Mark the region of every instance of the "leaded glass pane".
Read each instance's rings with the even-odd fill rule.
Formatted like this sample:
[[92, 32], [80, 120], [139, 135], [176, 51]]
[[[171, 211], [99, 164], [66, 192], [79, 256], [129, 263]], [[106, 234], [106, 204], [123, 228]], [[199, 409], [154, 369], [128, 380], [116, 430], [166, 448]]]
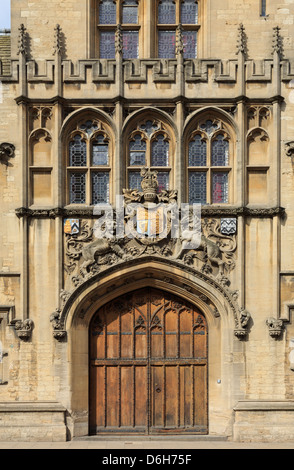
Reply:
[[76, 135], [73, 140], [69, 143], [69, 165], [72, 166], [79, 166], [79, 167], [87, 165], [87, 161], [86, 142], [81, 139], [83, 138], [79, 135]]
[[165, 140], [163, 135], [161, 134], [156, 137], [156, 140], [152, 141], [151, 160], [151, 165], [154, 166], [168, 166], [169, 146], [169, 141]]
[[182, 35], [183, 40], [184, 52], [184, 58], [196, 58], [197, 56], [197, 32], [195, 31], [184, 31]]
[[110, 0], [104, 0], [99, 2], [99, 23], [102, 24], [116, 24], [116, 5], [114, 1]]
[[146, 134], [150, 137], [152, 133], [159, 129], [158, 125], [152, 121], [151, 120], [147, 120], [145, 124], [141, 125], [140, 129], [141, 129], [146, 132]]
[[100, 34], [100, 45], [99, 43], [100, 51], [100, 58], [109, 59], [114, 59], [115, 57], [115, 32], [113, 31], [101, 31]]
[[189, 175], [189, 204], [197, 203], [200, 204], [206, 204], [207, 200], [207, 176], [206, 172], [190, 172]]
[[84, 173], [73, 172], [69, 174], [70, 180], [70, 203], [73, 204], [84, 204], [86, 201], [86, 174]]
[[181, 23], [184, 24], [198, 24], [198, 3], [194, 0], [186, 0], [181, 2]]
[[94, 131], [98, 129], [98, 128], [97, 124], [93, 123], [93, 121], [89, 120], [79, 126], [80, 129], [84, 131], [90, 136]]
[[210, 135], [218, 129], [219, 129], [219, 124], [210, 120], [207, 120], [205, 123], [201, 124], [200, 128], [205, 131], [208, 135]]
[[194, 139], [189, 144], [189, 166], [206, 166], [207, 162], [207, 142], [203, 139], [202, 139], [200, 135], [196, 135]]
[[138, 135], [137, 134], [132, 142], [131, 140], [129, 145], [130, 155], [130, 165], [145, 165], [146, 161], [145, 152], [146, 154], [146, 142]]
[[100, 165], [108, 165], [108, 143], [104, 141], [104, 136], [100, 135], [93, 141], [92, 146], [92, 164], [93, 166]]
[[136, 31], [123, 31], [122, 35], [123, 43], [123, 57], [126, 59], [138, 58], [138, 32]]
[[158, 31], [158, 57], [161, 58], [175, 58], [175, 49], [176, 35], [174, 31], [160, 31], [162, 30]]
[[212, 175], [212, 202], [215, 203], [228, 203], [228, 172], [214, 172]]
[[229, 141], [225, 140], [223, 135], [218, 135], [214, 141], [213, 139], [211, 146], [212, 150], [211, 161], [212, 166], [227, 166], [229, 163]]
[[142, 177], [141, 176], [140, 171], [136, 172], [132, 172], [129, 172], [129, 189], [136, 189], [140, 190], [142, 189], [141, 186]]
[[92, 204], [108, 203], [109, 201], [109, 173], [107, 172], [92, 172], [91, 176], [92, 180]]
[[170, 0], [161, 0], [158, 5], [158, 23], [161, 24], [175, 24], [176, 22], [176, 5], [174, 1]]
[[170, 189], [169, 188], [169, 172], [158, 172], [157, 176], [158, 184], [158, 192], [159, 192], [165, 189], [166, 190]]
[[130, 1], [125, 1], [123, 2], [122, 15], [122, 20], [123, 24], [137, 24], [138, 22], [138, 2], [134, 0], [128, 0]]

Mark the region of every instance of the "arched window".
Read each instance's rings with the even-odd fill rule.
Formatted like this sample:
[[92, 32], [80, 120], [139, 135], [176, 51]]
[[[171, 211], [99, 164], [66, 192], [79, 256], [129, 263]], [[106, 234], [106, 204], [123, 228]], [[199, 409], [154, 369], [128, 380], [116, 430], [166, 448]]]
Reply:
[[170, 156], [170, 138], [166, 130], [161, 123], [155, 120], [147, 120], [138, 125], [138, 127], [131, 134], [128, 143], [128, 161], [127, 166], [128, 176], [127, 174], [128, 185], [130, 189], [141, 189], [141, 178], [140, 173], [142, 167], [146, 166], [158, 172], [157, 176], [160, 190], [169, 188], [171, 167]]
[[97, 121], [89, 120], [78, 124], [74, 131], [70, 134], [68, 142], [68, 154], [67, 183], [68, 191], [67, 202], [70, 204], [83, 204], [92, 205], [110, 202], [110, 140], [108, 135], [102, 124]]
[[158, 0], [157, 5], [157, 23], [158, 45], [158, 58], [175, 58], [176, 40], [176, 28], [180, 23], [184, 29], [182, 34], [184, 50], [183, 54], [185, 58], [197, 58], [197, 32], [199, 28], [198, 19], [198, 2], [194, 0]]
[[122, 28], [123, 56], [126, 59], [138, 58], [139, 54], [139, 33], [140, 29], [139, 18], [139, 4], [138, 0], [100, 0], [98, 3], [98, 40], [99, 44], [98, 49], [100, 58], [111, 59], [115, 59], [115, 35], [116, 25], [120, 24]]
[[200, 122], [190, 136], [188, 147], [188, 199], [190, 204], [196, 203], [203, 204], [221, 204], [230, 202], [230, 193], [229, 189], [232, 160], [232, 152], [229, 133], [221, 121], [208, 119], [204, 122]]

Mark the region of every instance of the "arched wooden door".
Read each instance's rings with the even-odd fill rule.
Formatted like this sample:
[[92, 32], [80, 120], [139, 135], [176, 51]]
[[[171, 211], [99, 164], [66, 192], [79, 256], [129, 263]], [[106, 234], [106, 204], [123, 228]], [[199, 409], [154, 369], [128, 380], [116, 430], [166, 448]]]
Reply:
[[151, 288], [146, 288], [125, 295], [105, 305], [95, 314], [90, 327], [90, 434], [117, 432], [126, 433], [130, 432], [151, 434], [156, 433], [191, 433], [206, 434], [208, 430], [207, 407], [207, 325], [204, 315], [196, 308], [184, 300], [167, 293]]

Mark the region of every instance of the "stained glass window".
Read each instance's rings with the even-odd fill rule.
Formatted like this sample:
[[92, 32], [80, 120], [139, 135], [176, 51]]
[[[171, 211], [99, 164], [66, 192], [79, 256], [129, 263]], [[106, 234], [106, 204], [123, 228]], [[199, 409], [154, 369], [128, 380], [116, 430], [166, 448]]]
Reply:
[[107, 203], [109, 202], [109, 173], [107, 172], [92, 172], [91, 176], [92, 180], [92, 204]]
[[116, 24], [116, 3], [112, 0], [104, 0], [99, 2], [99, 23], [102, 24], [112, 24], [112, 25]]
[[184, 54], [184, 58], [196, 58], [197, 56], [197, 32], [195, 31], [183, 31], [182, 38], [183, 38]]
[[161, 134], [156, 137], [156, 140], [153, 140], [152, 144], [151, 157], [151, 165], [154, 166], [168, 166], [169, 146], [169, 142], [163, 138], [165, 137]]
[[189, 166], [206, 166], [207, 162], [207, 143], [200, 135], [196, 135], [194, 139], [189, 143]]
[[142, 166], [146, 164], [146, 143], [143, 139], [142, 140], [140, 135], [135, 135], [134, 140], [130, 141], [129, 145], [130, 155], [130, 165], [142, 165]]
[[86, 201], [86, 175], [85, 173], [77, 172], [71, 172], [70, 175], [70, 203], [73, 204], [84, 204]]
[[142, 178], [140, 174], [140, 171], [136, 172], [132, 171], [133, 172], [129, 172], [129, 189], [136, 189], [141, 190], [141, 184]]
[[176, 22], [176, 5], [174, 1], [170, 0], [161, 0], [158, 5], [158, 23], [161, 24], [175, 24]]
[[175, 51], [176, 35], [175, 31], [167, 31], [159, 30], [158, 33], [158, 57], [161, 58], [175, 58]]
[[169, 172], [164, 172], [160, 171], [157, 175], [158, 185], [158, 190], [159, 192], [163, 190], [164, 189], [168, 190], [169, 188]]
[[79, 135], [76, 135], [73, 140], [69, 143], [69, 165], [72, 166], [85, 166], [87, 165], [87, 161], [86, 142], [81, 139], [83, 138]]
[[92, 146], [92, 164], [93, 166], [104, 165], [108, 165], [108, 144], [109, 143], [105, 142], [104, 138], [101, 134], [93, 141]]
[[206, 172], [196, 172], [194, 171], [189, 173], [189, 204], [197, 203], [200, 204], [206, 204], [207, 200], [207, 176]]
[[122, 23], [125, 24], [137, 24], [138, 22], [138, 2], [134, 0], [128, 0], [130, 1], [125, 1], [123, 2], [122, 11]]
[[126, 59], [138, 58], [138, 32], [136, 31], [123, 31], [122, 33], [123, 45], [123, 57]]
[[216, 139], [212, 141], [211, 148], [211, 162], [212, 166], [227, 166], [229, 163], [229, 142], [223, 138], [225, 137], [221, 134], [216, 137]]
[[198, 22], [198, 3], [194, 0], [186, 0], [181, 2], [181, 23], [184, 24], [197, 24]]
[[100, 45], [99, 43], [100, 51], [100, 58], [107, 59], [114, 59], [115, 57], [115, 32], [113, 31], [101, 31], [100, 34]]
[[212, 202], [215, 203], [228, 203], [228, 172], [214, 172], [212, 175]]

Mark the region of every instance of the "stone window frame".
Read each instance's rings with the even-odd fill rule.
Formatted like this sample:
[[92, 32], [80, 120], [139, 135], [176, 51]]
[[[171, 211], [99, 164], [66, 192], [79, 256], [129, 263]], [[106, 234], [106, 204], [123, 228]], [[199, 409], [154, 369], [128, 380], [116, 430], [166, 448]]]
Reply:
[[[92, 206], [96, 205], [92, 199], [92, 176], [94, 172], [104, 172], [109, 174], [108, 195], [104, 203], [107, 204], [112, 202], [112, 173], [114, 153], [114, 143], [109, 129], [103, 122], [96, 118], [85, 116], [84, 118], [80, 118], [76, 125], [71, 126], [65, 138], [66, 172], [65, 180], [66, 179], [65, 189], [66, 187], [65, 201], [66, 205], [76, 206]], [[70, 166], [70, 143], [78, 134], [86, 144], [86, 166]], [[78, 174], [85, 173], [85, 202], [71, 202], [70, 191], [70, 175], [74, 173]], [[92, 147], [93, 143], [99, 136], [103, 136], [104, 141], [108, 143], [108, 165], [92, 165]], [[87, 133], [87, 130], [82, 130], [81, 125], [88, 121], [92, 121], [97, 127], [91, 134]]]
[[[152, 116], [145, 116], [136, 125], [131, 127], [127, 133], [127, 137], [125, 140], [125, 181], [126, 187], [129, 187], [129, 174], [132, 172], [139, 172], [144, 166], [149, 167], [154, 171], [163, 172], [168, 172], [169, 176], [168, 189], [173, 189], [174, 172], [175, 162], [175, 138], [171, 129], [170, 126], [160, 119]], [[168, 166], [151, 166], [151, 156], [152, 142], [160, 135], [164, 135], [164, 140], [169, 142]], [[136, 135], [140, 135], [146, 142], [146, 158], [145, 165], [130, 165], [130, 154], [129, 145]], [[149, 136], [141, 127], [148, 121], [152, 121], [158, 128]]]
[[[139, 58], [141, 55], [141, 38], [143, 23], [142, 17], [143, 5], [143, 0], [137, 0], [138, 6], [138, 19], [137, 23], [124, 24], [122, 21], [123, 12], [122, 14], [124, 0], [112, 0], [116, 5], [116, 24], [100, 24], [99, 19], [99, 9], [100, 3], [104, 0], [96, 0], [94, 5], [95, 11], [95, 32], [96, 30], [95, 39], [95, 45], [94, 47], [95, 51], [94, 56], [100, 58], [100, 36], [102, 32], [112, 32], [114, 36], [117, 25], [121, 25], [122, 35], [126, 31], [134, 32], [138, 32], [138, 56], [133, 58]], [[115, 59], [115, 54], [114, 56], [108, 59]], [[115, 44], [112, 45], [115, 47]]]
[[[181, 3], [183, 3], [183, 0], [172, 0], [176, 5], [176, 16], [174, 24], [167, 24], [159, 23], [158, 16], [158, 5], [163, 0], [155, 0], [155, 9], [156, 39], [156, 49], [154, 52], [155, 57], [159, 57], [159, 35], [160, 31], [173, 31], [176, 39], [176, 27], [181, 24], [183, 35], [184, 35], [186, 31], [196, 31], [196, 57], [184, 57], [187, 59], [196, 59], [199, 55], [199, 49], [200, 51], [199, 43], [201, 27], [202, 4], [201, 0], [196, 1], [198, 8], [197, 24], [187, 24], [181, 23]], [[169, 57], [172, 59], [176, 57], [176, 55], [172, 56], [174, 57]], [[175, 49], [176, 47], [176, 40], [175, 41]]]
[[[193, 121], [193, 125], [187, 136], [185, 148], [185, 178], [186, 182], [185, 187], [185, 198], [188, 203], [190, 200], [189, 175], [193, 172], [205, 172], [207, 176], [206, 181], [206, 203], [201, 205], [229, 205], [233, 204], [234, 194], [235, 146], [236, 148], [235, 136], [232, 128], [228, 125], [219, 117], [212, 114], [208, 114], [197, 118], [197, 120]], [[207, 141], [207, 160], [205, 166], [198, 165], [193, 166], [189, 166], [189, 143], [194, 140], [197, 134]], [[224, 140], [228, 141], [229, 147], [228, 151], [229, 155], [229, 165], [214, 166], [211, 161], [212, 153], [212, 142], [220, 135], [224, 135]], [[213, 174], [223, 172], [228, 172], [228, 200], [225, 202], [213, 202], [213, 184], [212, 182]], [[219, 127], [209, 135], [201, 127], [206, 121], [211, 121], [218, 124]]]

